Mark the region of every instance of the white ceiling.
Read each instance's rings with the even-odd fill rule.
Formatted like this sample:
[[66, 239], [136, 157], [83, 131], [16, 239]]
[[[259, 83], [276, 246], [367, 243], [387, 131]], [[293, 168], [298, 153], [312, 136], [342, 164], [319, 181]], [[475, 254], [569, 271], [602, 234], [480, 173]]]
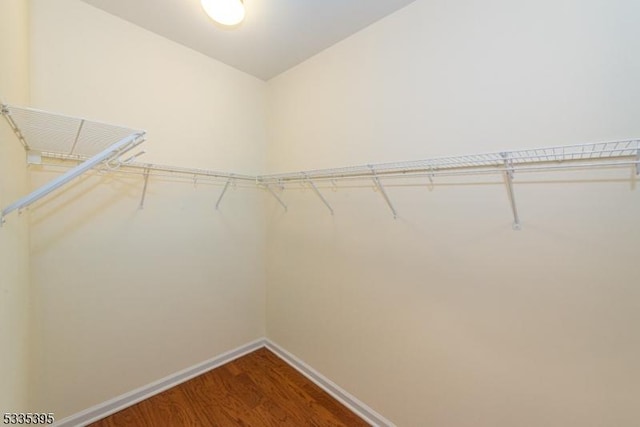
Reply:
[[214, 24], [203, 11], [198, 0], [82, 0], [87, 3], [248, 73], [264, 80], [268, 80], [387, 15], [411, 3], [416, 0], [244, 0], [246, 11], [245, 21], [235, 28], [230, 29]]

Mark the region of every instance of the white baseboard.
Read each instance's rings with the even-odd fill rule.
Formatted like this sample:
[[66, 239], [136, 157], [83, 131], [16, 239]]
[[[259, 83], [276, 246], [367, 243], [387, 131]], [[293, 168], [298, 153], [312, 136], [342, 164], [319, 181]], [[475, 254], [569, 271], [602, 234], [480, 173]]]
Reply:
[[360, 417], [373, 426], [384, 427], [396, 427], [393, 423], [350, 394], [301, 360], [278, 345], [269, 339], [265, 339], [266, 347], [294, 368]]
[[54, 427], [74, 427], [85, 426], [153, 396], [251, 352], [263, 347], [267, 348], [273, 352], [279, 357], [367, 422], [373, 426], [386, 427], [395, 427], [395, 425], [298, 358], [269, 339], [262, 338], [222, 354], [216, 357], [166, 377], [162, 379], [70, 416], [54, 423]]
[[54, 423], [54, 427], [72, 427], [85, 426], [89, 424], [135, 404], [150, 397], [222, 365], [265, 346], [265, 339], [259, 339], [252, 342], [225, 353], [206, 361], [168, 376], [162, 379], [110, 400], [92, 407], [88, 409], [70, 416]]

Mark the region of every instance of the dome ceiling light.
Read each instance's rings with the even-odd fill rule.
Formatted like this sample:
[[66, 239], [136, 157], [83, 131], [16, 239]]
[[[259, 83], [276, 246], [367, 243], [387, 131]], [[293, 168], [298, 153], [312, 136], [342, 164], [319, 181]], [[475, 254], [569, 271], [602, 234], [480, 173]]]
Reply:
[[227, 26], [233, 26], [242, 22], [245, 16], [245, 8], [242, 0], [201, 0], [201, 5], [209, 17], [218, 23]]

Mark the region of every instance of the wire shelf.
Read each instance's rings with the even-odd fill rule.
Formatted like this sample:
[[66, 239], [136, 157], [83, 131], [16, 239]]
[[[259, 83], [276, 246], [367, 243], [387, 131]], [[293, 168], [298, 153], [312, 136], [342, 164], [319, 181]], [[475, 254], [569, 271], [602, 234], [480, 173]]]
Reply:
[[145, 140], [145, 132], [88, 120], [61, 115], [33, 109], [2, 104], [0, 110], [26, 151], [48, 152], [51, 156], [73, 158], [80, 161], [77, 165], [66, 172], [5, 207], [0, 210], [0, 227], [4, 221], [5, 216], [12, 212], [22, 210], [56, 190], [62, 187], [89, 170], [117, 159], [140, 144]]
[[[79, 162], [83, 162], [118, 141], [132, 134], [141, 134], [145, 132], [124, 127], [62, 115], [34, 109], [9, 105], [2, 105], [2, 112], [26, 150], [38, 151], [45, 158], [68, 160]], [[111, 164], [107, 164], [106, 167], [115, 169], [122, 167], [144, 171], [162, 172], [183, 177], [195, 176], [220, 179], [230, 179], [255, 182], [256, 176], [218, 171], [136, 162], [124, 162], [116, 160]]]
[[112, 171], [122, 168], [131, 173], [141, 173], [145, 180], [139, 208], [143, 209], [150, 174], [184, 178], [191, 178], [196, 182], [198, 177], [205, 177], [211, 180], [226, 179], [224, 187], [215, 205], [217, 210], [228, 187], [237, 180], [254, 183], [268, 191], [286, 211], [288, 207], [271, 186], [283, 187], [288, 183], [303, 183], [311, 188], [333, 216], [334, 210], [313, 181], [326, 180], [371, 179], [395, 218], [398, 214], [380, 178], [427, 177], [459, 175], [500, 174], [504, 176], [514, 220], [512, 228], [519, 230], [521, 225], [515, 199], [513, 184], [514, 171], [524, 172], [623, 167], [634, 166], [636, 175], [640, 175], [640, 139], [592, 143], [458, 156], [441, 157], [423, 160], [374, 164], [256, 176], [208, 170], [135, 162], [140, 153], [123, 160], [121, 156], [144, 141], [144, 132], [117, 126], [26, 108], [2, 105], [1, 112], [26, 150], [38, 150], [44, 158], [78, 161], [77, 165], [64, 174], [0, 211], [0, 226], [4, 216], [13, 211], [23, 209], [88, 170], [99, 167], [103, 170]]
[[413, 161], [373, 164], [278, 174], [261, 175], [257, 177], [258, 182], [265, 185], [269, 184], [328, 179], [355, 178], [361, 177], [411, 175], [421, 174], [425, 175], [452, 172], [478, 173], [494, 170], [503, 171], [505, 167], [524, 170], [561, 169], [563, 164], [569, 169], [585, 163], [592, 163], [597, 167], [597, 162], [607, 161], [608, 166], [637, 164], [640, 148], [640, 139], [627, 140], [540, 148], [505, 152], [443, 157]]
[[142, 134], [142, 131], [88, 120], [80, 118], [66, 116], [29, 108], [2, 105], [2, 113], [10, 124], [16, 134], [27, 150], [42, 152], [79, 158], [88, 158], [100, 152], [120, 140], [132, 134]]

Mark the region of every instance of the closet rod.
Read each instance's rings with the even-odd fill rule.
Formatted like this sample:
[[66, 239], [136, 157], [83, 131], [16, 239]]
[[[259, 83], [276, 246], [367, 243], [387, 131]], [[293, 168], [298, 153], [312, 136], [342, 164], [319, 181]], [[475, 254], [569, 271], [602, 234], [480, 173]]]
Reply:
[[127, 168], [142, 169], [148, 169], [151, 171], [165, 172], [171, 174], [195, 176], [204, 177], [245, 181], [255, 182], [257, 177], [253, 176], [233, 173], [222, 172], [210, 170], [187, 168], [169, 166], [150, 163], [135, 163], [123, 166]]
[[24, 209], [47, 195], [63, 186], [82, 174], [98, 165], [132, 149], [144, 141], [144, 133], [140, 134], [133, 134], [117, 142], [84, 162], [79, 164], [65, 173], [4, 208], [0, 212], [0, 226], [4, 221], [4, 217], [14, 211]]
[[0, 113], [6, 120], [27, 153], [27, 158], [36, 161], [41, 161], [40, 152], [56, 152], [76, 156], [79, 162], [76, 166], [52, 180], [0, 210], [0, 226], [4, 221], [5, 216], [15, 211], [20, 211], [90, 170], [102, 164], [106, 164], [141, 144], [145, 139], [145, 132], [124, 127], [32, 109], [3, 104], [0, 107]]
[[[152, 176], [174, 177], [182, 179], [192, 180], [195, 177], [202, 177], [214, 179], [230, 179], [255, 183], [257, 178], [255, 176], [224, 172], [193, 168], [187, 168], [150, 163], [136, 162], [129, 163], [121, 161], [110, 162], [104, 170], [123, 172], [144, 175], [146, 170], [150, 170]], [[57, 153], [43, 152], [42, 157], [48, 159], [52, 159], [76, 162], [82, 162], [84, 158]], [[70, 167], [60, 163], [46, 163], [47, 166], [64, 167]], [[152, 172], [163, 172], [166, 174], [155, 174]]]

